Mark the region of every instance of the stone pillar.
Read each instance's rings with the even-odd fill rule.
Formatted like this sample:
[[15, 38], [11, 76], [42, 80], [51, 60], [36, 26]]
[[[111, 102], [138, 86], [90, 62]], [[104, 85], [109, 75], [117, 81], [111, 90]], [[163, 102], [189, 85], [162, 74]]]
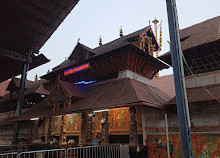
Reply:
[[66, 140], [66, 125], [67, 121], [66, 123], [67, 119], [67, 116], [65, 115], [63, 115], [62, 118], [61, 130], [60, 137], [60, 143], [61, 145], [65, 145], [67, 143]]
[[88, 116], [88, 113], [82, 113], [81, 118], [82, 119], [81, 122], [80, 138], [79, 146], [80, 144], [80, 146], [89, 145], [91, 144], [92, 134], [92, 118]]
[[108, 111], [104, 111], [103, 113], [102, 111], [102, 118], [101, 122], [102, 128], [102, 137], [101, 135], [102, 140], [101, 144], [104, 145], [108, 145], [109, 143], [109, 130], [108, 115]]
[[45, 122], [45, 126], [44, 128], [45, 130], [44, 129], [45, 135], [45, 142], [47, 142], [51, 141], [51, 131], [52, 117], [47, 117], [45, 121], [47, 122]]
[[86, 131], [87, 144], [91, 145], [89, 144], [91, 144], [92, 136], [92, 114], [87, 114], [87, 133]]
[[129, 108], [130, 118], [130, 122], [129, 120], [130, 125], [129, 132], [130, 132], [129, 139], [129, 144], [130, 146], [134, 146], [138, 145], [138, 141], [137, 128], [136, 113], [136, 108], [137, 107], [133, 106]]

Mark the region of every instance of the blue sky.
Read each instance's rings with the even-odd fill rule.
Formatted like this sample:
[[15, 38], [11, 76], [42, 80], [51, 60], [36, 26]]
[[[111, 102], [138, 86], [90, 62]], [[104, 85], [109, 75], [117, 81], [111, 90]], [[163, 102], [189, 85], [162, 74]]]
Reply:
[[[65, 58], [69, 56], [77, 43], [78, 38], [80, 38], [80, 42], [89, 47], [94, 48], [98, 46], [98, 42], [99, 36], [102, 36], [103, 44], [107, 43], [119, 37], [119, 30], [121, 25], [123, 29], [124, 35], [126, 35], [149, 25], [149, 20], [152, 21], [156, 16], [159, 21], [163, 20], [163, 45], [161, 54], [165, 53], [170, 50], [167, 41], [169, 37], [167, 15], [166, 4], [166, 0], [80, 0], [76, 6], [50, 38], [45, 44], [39, 52], [42, 53], [52, 61], [46, 64], [28, 72], [27, 78], [30, 80], [34, 80], [36, 74], [40, 76], [44, 75], [49, 70], [56, 66], [65, 60]], [[206, 20], [220, 15], [220, 0], [177, 0], [177, 6], [180, 29], [187, 27]], [[159, 74], [162, 75], [166, 75], [173, 72], [170, 70], [165, 70]]]

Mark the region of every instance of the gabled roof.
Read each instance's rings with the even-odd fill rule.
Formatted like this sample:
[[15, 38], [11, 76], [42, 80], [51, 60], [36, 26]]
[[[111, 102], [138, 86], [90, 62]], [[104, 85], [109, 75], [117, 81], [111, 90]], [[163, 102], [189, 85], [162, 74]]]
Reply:
[[142, 105], [160, 108], [163, 108], [162, 104], [166, 102], [171, 99], [168, 95], [159, 89], [135, 80], [124, 78], [125, 79], [120, 79], [107, 81], [102, 83], [98, 83], [93, 85], [86, 86], [85, 96], [75, 103], [73, 104], [71, 108], [57, 111], [53, 111], [48, 105], [45, 101], [23, 113], [19, 118], [14, 118], [14, 120], [25, 120], [37, 117], [37, 118], [70, 113], [77, 112], [92, 110], [111, 108], [115, 108], [125, 106]]
[[[10, 89], [15, 87], [18, 88], [20, 87], [20, 83], [21, 79], [20, 78], [12, 77], [12, 78], [9, 84], [8, 85], [7, 90], [10, 91]], [[25, 88], [30, 88], [32, 85], [34, 81], [26, 80], [25, 81]]]
[[[115, 50], [124, 46], [126, 46], [139, 39], [140, 34], [147, 32], [147, 35], [150, 36], [154, 37], [154, 36], [151, 26], [147, 26], [147, 27], [141, 29], [137, 31], [119, 38], [103, 45], [97, 47], [93, 49], [90, 48], [80, 43], [79, 42], [75, 48], [78, 46], [82, 47], [85, 50], [93, 54], [88, 58], [90, 58], [95, 57], [111, 51]], [[74, 50], [73, 52], [68, 59], [69, 60], [66, 60], [56, 67], [55, 68], [54, 67], [52, 72], [58, 71], [64, 68], [72, 65], [77, 63], [77, 61], [75, 61], [73, 57], [74, 55]], [[159, 49], [159, 46], [156, 40], [153, 37], [153, 43], [156, 43], [156, 49]]]
[[[27, 95], [34, 93], [46, 95], [49, 95], [50, 92], [42, 85], [49, 82], [48, 81], [43, 79], [36, 81], [32, 81], [26, 80], [26, 86], [27, 84], [24, 95], [26, 96]], [[0, 98], [0, 103], [4, 103], [9, 101], [14, 100], [18, 98], [18, 94], [17, 93], [13, 93], [12, 97], [11, 95], [10, 97], [10, 93], [7, 93], [1, 100]], [[16, 78], [14, 79], [16, 80], [9, 82], [11, 83], [15, 83], [20, 86], [20, 79]]]
[[[153, 35], [152, 31], [151, 26], [148, 26], [144, 28], [127, 35], [119, 38], [115, 40], [101, 46], [94, 48], [94, 51], [97, 52], [96, 56], [113, 50], [126, 45], [134, 41], [139, 39], [139, 35], [143, 33], [143, 32], [147, 32], [147, 34], [153, 36]], [[153, 39], [154, 41], [152, 42], [156, 43], [158, 43], [155, 40], [153, 37]], [[157, 44], [157, 49], [159, 48]]]
[[88, 59], [87, 58], [92, 56], [96, 54], [96, 52], [90, 48], [78, 42], [72, 53], [69, 57], [68, 59], [71, 60], [76, 60], [78, 62], [82, 60]]
[[92, 56], [96, 54], [96, 52], [90, 48], [78, 42], [76, 46], [69, 57], [63, 62], [59, 65], [53, 68], [52, 70], [53, 72], [67, 67], [83, 60], [85, 60]]

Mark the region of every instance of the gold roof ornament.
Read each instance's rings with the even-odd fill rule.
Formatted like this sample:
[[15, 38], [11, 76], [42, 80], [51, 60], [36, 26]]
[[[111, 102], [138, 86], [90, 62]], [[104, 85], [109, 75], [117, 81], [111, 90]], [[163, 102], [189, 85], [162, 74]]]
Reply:
[[99, 40], [99, 45], [102, 46], [102, 37], [100, 35]]
[[121, 25], [120, 32], [120, 37], [123, 37], [123, 32], [122, 27]]

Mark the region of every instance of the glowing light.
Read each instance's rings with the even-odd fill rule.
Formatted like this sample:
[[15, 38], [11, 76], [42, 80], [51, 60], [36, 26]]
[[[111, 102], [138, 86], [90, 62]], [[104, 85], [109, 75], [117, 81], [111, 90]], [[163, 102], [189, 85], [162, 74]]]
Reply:
[[104, 110], [99, 110], [93, 111], [94, 113], [98, 112], [102, 112], [109, 111], [109, 109], [102, 109]]
[[85, 85], [90, 84], [96, 82], [96, 80], [92, 80], [94, 81], [81, 81], [74, 83], [75, 85], [84, 84]]
[[84, 64], [77, 67], [69, 69], [69, 70], [64, 71], [64, 76], [65, 76], [78, 72], [88, 69], [90, 67], [89, 63]]
[[39, 120], [39, 118], [32, 118], [29, 120], [36, 121], [34, 120]]

